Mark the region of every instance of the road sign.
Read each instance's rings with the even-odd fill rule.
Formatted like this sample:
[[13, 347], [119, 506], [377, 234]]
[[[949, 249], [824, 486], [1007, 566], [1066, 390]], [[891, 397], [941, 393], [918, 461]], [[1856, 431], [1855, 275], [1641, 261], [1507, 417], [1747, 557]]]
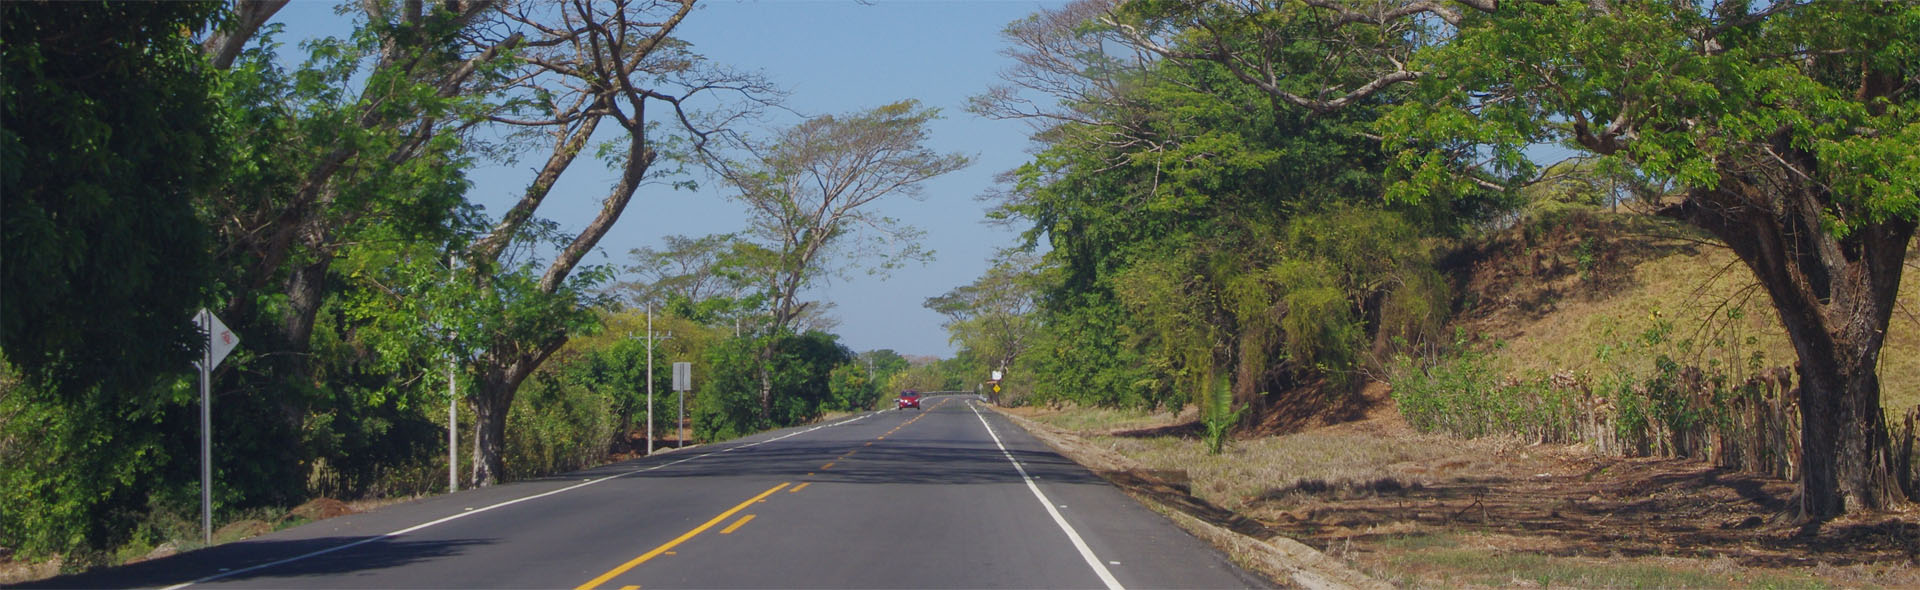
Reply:
[[195, 316], [195, 323], [207, 337], [208, 356], [212, 359], [208, 369], [216, 368], [233, 349], [237, 347], [239, 341], [236, 335], [216, 316], [203, 307]]
[[201, 505], [204, 542], [211, 544], [211, 497], [212, 493], [210, 384], [211, 372], [238, 344], [238, 337], [207, 309], [201, 308], [194, 317], [195, 326], [208, 338], [199, 360], [193, 363], [199, 370], [201, 437]]
[[991, 371], [991, 381], [998, 381], [1002, 380], [1003, 374], [1001, 371]]
[[691, 362], [676, 362], [672, 364], [672, 389], [675, 391], [687, 391], [691, 390]]

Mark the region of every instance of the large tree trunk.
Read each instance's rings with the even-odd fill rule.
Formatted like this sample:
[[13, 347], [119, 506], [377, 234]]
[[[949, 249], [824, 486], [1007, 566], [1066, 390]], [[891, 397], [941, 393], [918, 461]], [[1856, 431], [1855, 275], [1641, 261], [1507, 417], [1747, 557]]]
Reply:
[[1794, 181], [1783, 173], [1767, 178], [1758, 174], [1730, 175], [1719, 189], [1694, 189], [1684, 201], [1661, 212], [1707, 230], [1729, 245], [1765, 288], [1797, 352], [1803, 452], [1796, 517], [1818, 522], [1850, 510], [1881, 510], [1905, 502], [1892, 468], [1890, 437], [1884, 422], [1876, 370], [1902, 273], [1902, 263], [1915, 228], [1912, 221], [1896, 220], [1866, 224], [1839, 238], [1822, 225], [1820, 190]]
[[497, 350], [508, 351], [491, 362], [483, 359], [480, 378], [472, 404], [475, 420], [475, 445], [473, 459], [473, 484], [484, 487], [503, 482], [505, 477], [504, 454], [506, 424], [509, 412], [519, 387], [549, 356], [562, 347], [568, 338], [562, 334], [542, 344], [534, 351], [519, 352], [512, 342], [496, 339]]
[[471, 481], [473, 485], [484, 487], [501, 482], [504, 477], [504, 440], [506, 419], [518, 384], [508, 385], [504, 375], [497, 371], [489, 371], [478, 385], [478, 391], [471, 399], [475, 423]]

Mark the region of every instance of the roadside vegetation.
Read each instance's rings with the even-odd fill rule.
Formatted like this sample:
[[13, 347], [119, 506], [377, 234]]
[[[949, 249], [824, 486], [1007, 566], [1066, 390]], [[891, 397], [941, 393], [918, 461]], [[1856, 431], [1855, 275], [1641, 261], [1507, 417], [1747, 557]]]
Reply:
[[[967, 158], [928, 149], [927, 124], [941, 114], [910, 99], [852, 113], [814, 117], [777, 130], [748, 127], [785, 95], [757, 74], [708, 61], [674, 36], [695, 2], [360, 2], [341, 5], [349, 35], [293, 42], [272, 19], [285, 1], [114, 3], [9, 2], [0, 7], [5, 126], [0, 145], [5, 204], [0, 316], [0, 583], [199, 548], [199, 401], [193, 363], [205, 339], [187, 320], [205, 307], [240, 337], [240, 346], [212, 372], [215, 543], [417, 495], [496, 483], [562, 472], [686, 443], [712, 441], [880, 406], [898, 388], [961, 389], [955, 365], [880, 350], [856, 352], [839, 343], [824, 305], [801, 297], [820, 278], [854, 270], [880, 272], [927, 257], [911, 247], [915, 229], [883, 222], [872, 203], [917, 197], [918, 183], [967, 165]], [[636, 198], [699, 181], [714, 181], [740, 201], [752, 223], [740, 234], [669, 238], [622, 263], [590, 255], [624, 213], [645, 213]], [[598, 212], [583, 228], [545, 219], [556, 183], [604, 165], [612, 179], [589, 198]], [[477, 166], [515, 164], [527, 172], [507, 209], [487, 212], [471, 196]], [[695, 364], [685, 426], [669, 379], [674, 361]], [[809, 193], [804, 186], [862, 186], [859, 193]], [[448, 461], [447, 429], [459, 433], [457, 468]], [[651, 384], [646, 373], [649, 324], [655, 338]], [[807, 216], [819, 202], [835, 203], [830, 215]], [[833, 178], [805, 178], [801, 170], [832, 170]]]
[[[1000, 404], [1090, 437], [1090, 452], [1138, 461], [1142, 470], [1109, 478], [1168, 496], [1190, 514], [1260, 538], [1294, 536], [1389, 580], [1420, 586], [1906, 586], [1920, 527], [1909, 514], [1919, 496], [1920, 308], [1913, 230], [1920, 221], [1914, 55], [1920, 10], [1856, 3], [1205, 3], [1087, 0], [1041, 11], [1005, 29], [1015, 66], [973, 104], [977, 115], [1032, 122], [1036, 155], [988, 195], [994, 219], [1029, 229], [998, 268], [928, 305], [949, 314], [960, 357], [1006, 373]], [[1019, 305], [966, 295], [1013, 292]]]

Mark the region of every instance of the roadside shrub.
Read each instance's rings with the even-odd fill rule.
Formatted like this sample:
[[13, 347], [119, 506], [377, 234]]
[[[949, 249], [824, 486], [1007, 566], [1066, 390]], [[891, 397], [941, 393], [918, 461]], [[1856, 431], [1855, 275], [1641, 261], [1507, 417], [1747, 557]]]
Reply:
[[[1720, 466], [1790, 479], [1797, 477], [1801, 420], [1793, 390], [1791, 369], [1781, 367], [1749, 372], [1744, 379], [1735, 379], [1724, 366], [1704, 369], [1684, 365], [1663, 354], [1653, 358], [1654, 370], [1647, 375], [1614, 377], [1600, 383], [1570, 372], [1520, 379], [1498, 377], [1485, 354], [1469, 350], [1426, 363], [1401, 355], [1391, 371], [1393, 394], [1405, 419], [1418, 430], [1468, 437], [1515, 433], [1540, 442], [1589, 444], [1600, 454], [1694, 458]], [[1917, 442], [1912, 429], [1889, 428], [1898, 437], [1893, 448], [1909, 448]]]
[[1248, 407], [1233, 408], [1233, 395], [1223, 378], [1209, 387], [1206, 396], [1206, 405], [1202, 421], [1205, 428], [1203, 439], [1209, 454], [1218, 455], [1223, 451], [1231, 429], [1238, 421]]
[[613, 408], [614, 402], [609, 395], [546, 375], [530, 380], [532, 387], [524, 388], [509, 411], [504, 452], [509, 478], [524, 479], [588, 467], [604, 461], [617, 426]]

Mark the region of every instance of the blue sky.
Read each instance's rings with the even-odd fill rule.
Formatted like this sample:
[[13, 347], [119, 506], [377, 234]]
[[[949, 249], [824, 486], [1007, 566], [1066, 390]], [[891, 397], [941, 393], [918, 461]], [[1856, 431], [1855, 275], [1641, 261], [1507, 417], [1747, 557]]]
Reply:
[[[939, 315], [922, 307], [923, 300], [973, 280], [985, 270], [995, 251], [1016, 243], [1018, 229], [985, 224], [986, 205], [975, 199], [993, 185], [993, 176], [1026, 160], [1027, 126], [1020, 122], [983, 120], [964, 111], [966, 99], [998, 81], [997, 74], [1009, 64], [999, 32], [1012, 21], [1059, 2], [1027, 0], [947, 0], [854, 2], [845, 0], [708, 0], [680, 26], [679, 36], [712, 61], [761, 72], [790, 92], [787, 107], [804, 115], [844, 113], [910, 98], [941, 110], [945, 118], [933, 124], [931, 144], [937, 151], [962, 153], [976, 159], [971, 167], [924, 184], [924, 199], [880, 202], [880, 211], [925, 231], [925, 246], [935, 251], [934, 261], [898, 270], [884, 278], [859, 273], [815, 287], [807, 297], [834, 303], [842, 343], [856, 350], [889, 348], [903, 354], [949, 356], [953, 353]], [[666, 234], [696, 236], [744, 230], [744, 208], [727, 199], [723, 187], [708, 182], [700, 192], [677, 191], [665, 186], [643, 188], [588, 263], [625, 263], [629, 249], [657, 245]], [[575, 232], [591, 220], [614, 175], [584, 160], [563, 179], [540, 214]], [[286, 24], [287, 55], [303, 37], [346, 34], [350, 17], [333, 14], [334, 0], [295, 0], [271, 21]], [[496, 215], [508, 208], [531, 175], [532, 162], [478, 169], [470, 197]], [[772, 117], [767, 124], [781, 127], [799, 121], [795, 114]]]

